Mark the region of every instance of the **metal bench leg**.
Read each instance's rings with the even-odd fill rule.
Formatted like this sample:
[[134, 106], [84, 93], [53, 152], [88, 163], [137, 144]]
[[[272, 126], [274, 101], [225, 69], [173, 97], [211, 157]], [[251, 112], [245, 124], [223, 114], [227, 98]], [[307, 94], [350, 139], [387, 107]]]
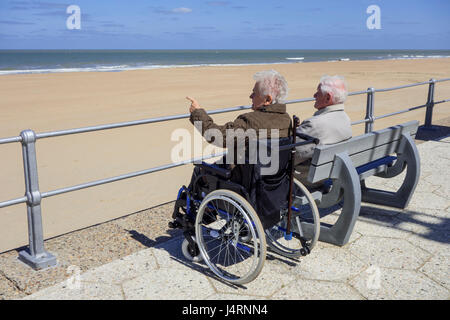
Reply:
[[337, 221], [334, 225], [330, 226], [323, 224], [321, 226], [319, 241], [325, 242], [341, 246], [346, 244], [349, 240], [360, 211], [361, 201], [361, 190], [358, 175], [349, 156], [345, 153], [341, 153], [336, 155], [334, 162], [334, 166], [330, 177], [334, 179], [339, 179], [341, 185], [344, 190], [344, 202], [342, 211]]
[[377, 176], [385, 178], [390, 178], [395, 176], [402, 172], [406, 165], [407, 172], [404, 180], [400, 188], [395, 192], [366, 188], [363, 183], [362, 192], [362, 201], [377, 204], [399, 208], [405, 208], [411, 199], [420, 177], [420, 160], [417, 148], [412, 138], [409, 134], [403, 134], [401, 143], [397, 152], [398, 155], [398, 159], [394, 166], [388, 169], [386, 173], [377, 174]]

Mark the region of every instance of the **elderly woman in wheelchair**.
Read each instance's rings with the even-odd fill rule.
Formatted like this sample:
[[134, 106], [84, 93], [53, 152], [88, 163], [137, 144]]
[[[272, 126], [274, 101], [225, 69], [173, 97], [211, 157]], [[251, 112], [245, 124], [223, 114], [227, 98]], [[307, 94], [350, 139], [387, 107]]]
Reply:
[[[183, 228], [185, 239], [182, 245], [182, 252], [187, 259], [194, 261], [204, 261], [219, 278], [232, 283], [243, 284], [254, 280], [262, 270], [266, 256], [267, 245], [274, 252], [286, 257], [295, 258], [309, 254], [318, 240], [320, 228], [319, 215], [314, 199], [304, 185], [293, 179], [294, 170], [292, 165], [296, 146], [315, 142], [313, 138], [307, 137], [305, 141], [296, 144], [295, 133], [292, 136], [275, 140], [259, 140], [257, 149], [260, 155], [262, 149], [270, 156], [270, 163], [261, 163], [259, 156], [253, 164], [247, 152], [244, 162], [234, 166], [203, 163], [194, 165], [198, 168], [189, 187], [180, 187], [173, 214], [173, 221], [169, 223], [170, 228]], [[268, 175], [264, 173], [268, 166], [272, 167], [275, 162], [275, 169]], [[299, 120], [294, 117], [293, 134]]]

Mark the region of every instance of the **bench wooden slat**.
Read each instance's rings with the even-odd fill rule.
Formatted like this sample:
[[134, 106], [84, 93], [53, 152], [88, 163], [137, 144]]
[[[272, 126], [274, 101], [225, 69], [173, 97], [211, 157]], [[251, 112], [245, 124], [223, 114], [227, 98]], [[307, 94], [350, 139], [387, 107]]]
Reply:
[[[395, 140], [390, 143], [385, 144], [374, 148], [350, 155], [350, 158], [355, 168], [373, 161], [395, 153], [399, 145], [401, 140]], [[333, 167], [333, 162], [329, 162], [317, 166], [312, 164], [308, 175], [308, 180], [313, 183], [329, 178]]]
[[354, 154], [362, 152], [388, 143], [393, 140], [399, 140], [402, 134], [408, 132], [412, 135], [416, 134], [419, 123], [418, 121], [411, 121], [406, 123], [366, 134], [352, 138], [351, 139], [337, 144], [317, 146], [315, 150], [311, 161], [312, 165], [319, 166], [326, 163], [334, 161], [334, 155], [346, 151], [351, 156]]

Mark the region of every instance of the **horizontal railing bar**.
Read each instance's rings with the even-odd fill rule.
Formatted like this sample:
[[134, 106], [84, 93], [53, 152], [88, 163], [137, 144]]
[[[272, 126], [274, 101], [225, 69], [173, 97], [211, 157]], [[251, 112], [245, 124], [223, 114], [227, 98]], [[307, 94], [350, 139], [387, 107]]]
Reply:
[[[71, 129], [51, 132], [37, 133], [36, 135], [36, 139], [40, 139], [75, 134], [97, 131], [138, 125], [154, 123], [188, 118], [190, 117], [190, 114], [180, 114], [182, 115], [168, 116], [139, 120], [119, 123], [103, 125], [86, 127], [75, 129]], [[250, 109], [253, 107], [250, 105], [244, 105], [242, 106], [234, 107], [222, 109], [212, 110], [207, 112], [207, 114], [216, 114], [229, 112], [233, 112], [243, 110]], [[314, 98], [308, 98], [304, 99], [294, 100], [284, 102], [287, 104], [299, 103], [304, 102], [314, 101]]]
[[70, 187], [64, 188], [42, 193], [40, 197], [45, 198], [61, 194], [79, 190], [91, 187], [109, 183], [118, 181], [147, 174], [168, 169], [199, 161], [213, 158], [222, 156], [226, 154], [226, 152], [212, 155], [205, 157], [195, 158], [167, 165], [156, 167], [149, 169], [131, 173], [113, 177], [105, 179], [98, 180], [91, 182], [77, 185]]
[[[84, 127], [80, 128], [49, 132], [39, 133], [36, 134], [36, 138], [40, 139], [74, 134], [83, 133], [117, 128], [154, 123], [189, 118], [191, 114], [180, 114], [182, 115], [167, 116], [119, 123], [103, 125]], [[247, 106], [242, 106], [213, 110], [206, 113], [211, 114], [216, 114], [220, 113], [233, 112], [241, 110], [250, 109], [252, 106], [246, 105]], [[383, 89], [376, 89], [375, 92], [381, 92], [416, 86], [430, 83], [432, 81], [427, 81], [419, 83]], [[304, 99], [300, 99], [287, 101], [284, 103], [289, 104], [300, 103], [314, 101], [314, 98], [306, 98]], [[367, 93], [367, 89], [362, 91], [352, 92], [348, 94], [349, 96], [363, 94]], [[440, 82], [450, 80], [450, 77], [445, 79], [435, 80], [435, 82]], [[14, 142], [17, 140], [8, 140], [3, 143]], [[11, 139], [17, 139], [16, 137]]]
[[0, 144], [4, 144], [16, 142], [20, 142], [22, 141], [22, 137], [20, 136], [16, 136], [18, 137], [13, 137], [0, 139]]
[[[168, 121], [181, 119], [190, 117], [190, 114], [179, 114], [181, 115], [167, 116], [133, 121], [111, 124], [95, 126], [86, 127], [75, 129], [71, 129], [51, 132], [37, 133], [35, 138], [39, 139], [66, 135], [82, 133], [111, 129], [138, 125]], [[224, 109], [216, 110], [209, 111], [208, 114], [224, 113], [229, 112], [237, 111], [251, 108], [251, 106], [238, 106]]]
[[441, 79], [437, 79], [434, 81], [435, 83], [440, 82], [449, 81], [450, 79], [450, 78], [445, 78]]
[[382, 115], [375, 117], [374, 116], [374, 120], [380, 119], [395, 115], [407, 112], [414, 111], [414, 110], [426, 107], [428, 106], [426, 104], [424, 105], [413, 107], [406, 109], [390, 113]]
[[300, 99], [294, 100], [284, 101], [285, 104], [292, 104], [297, 103], [310, 102], [315, 100], [315, 98], [303, 98], [305, 99]]
[[368, 119], [361, 119], [363, 120], [354, 121], [356, 122], [351, 122], [351, 125], [355, 125], [368, 122], [370, 120]]
[[17, 198], [12, 200], [1, 202], [0, 203], [0, 208], [2, 208], [18, 204], [22, 203], [27, 202], [27, 197], [23, 196], [25, 197]]
[[[375, 117], [374, 116], [374, 120], [380, 119], [395, 115], [399, 114], [416, 110], [422, 108], [427, 107], [427, 103], [423, 105], [417, 106], [402, 110], [386, 114]], [[448, 100], [437, 101], [439, 102], [434, 102], [434, 104], [438, 104], [450, 101], [450, 99], [446, 99]]]
[[399, 86], [389, 88], [379, 89], [375, 89], [375, 92], [384, 92], [396, 90], [406, 88], [412, 87], [429, 84], [431, 82], [429, 81], [425, 81], [427, 82], [423, 82], [411, 84]]
[[103, 125], [86, 127], [75, 129], [71, 129], [51, 132], [37, 133], [35, 137], [38, 139], [61, 136], [73, 134], [83, 133], [96, 131], [123, 127], [153, 123], [172, 120], [175, 120], [189, 117], [189, 114], [183, 114], [181, 115], [171, 116], [139, 120], [119, 123]]
[[384, 92], [396, 90], [406, 88], [412, 87], [429, 84], [433, 82], [435, 83], [440, 82], [449, 81], [450, 79], [450, 78], [446, 78], [442, 79], [436, 80], [431, 80], [423, 82], [405, 85], [387, 88], [379, 89], [375, 89], [375, 92]]
[[365, 94], [369, 91], [367, 90], [362, 90], [364, 91], [359, 91], [348, 93], [348, 96], [358, 95], [363, 94]]

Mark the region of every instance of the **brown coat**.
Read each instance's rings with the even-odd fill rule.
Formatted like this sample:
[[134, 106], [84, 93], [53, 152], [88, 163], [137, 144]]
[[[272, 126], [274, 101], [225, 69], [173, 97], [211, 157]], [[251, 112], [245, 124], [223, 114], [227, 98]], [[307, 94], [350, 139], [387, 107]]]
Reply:
[[[208, 115], [204, 109], [197, 109], [192, 112], [190, 118], [191, 124], [199, 120], [202, 124], [202, 136], [204, 136], [206, 130], [211, 129], [217, 129], [222, 133], [223, 139], [223, 147], [226, 147], [226, 139], [227, 129], [241, 129], [245, 130], [252, 129], [256, 130], [256, 134], [259, 135], [259, 129], [267, 129], [267, 138], [270, 138], [270, 129], [278, 129], [280, 138], [288, 137], [289, 135], [290, 122], [291, 122], [290, 116], [286, 112], [286, 104], [273, 104], [238, 116], [234, 121], [225, 123], [224, 125], [219, 125], [215, 124], [212, 118]], [[213, 139], [209, 140], [206, 140], [211, 143], [214, 142]]]

